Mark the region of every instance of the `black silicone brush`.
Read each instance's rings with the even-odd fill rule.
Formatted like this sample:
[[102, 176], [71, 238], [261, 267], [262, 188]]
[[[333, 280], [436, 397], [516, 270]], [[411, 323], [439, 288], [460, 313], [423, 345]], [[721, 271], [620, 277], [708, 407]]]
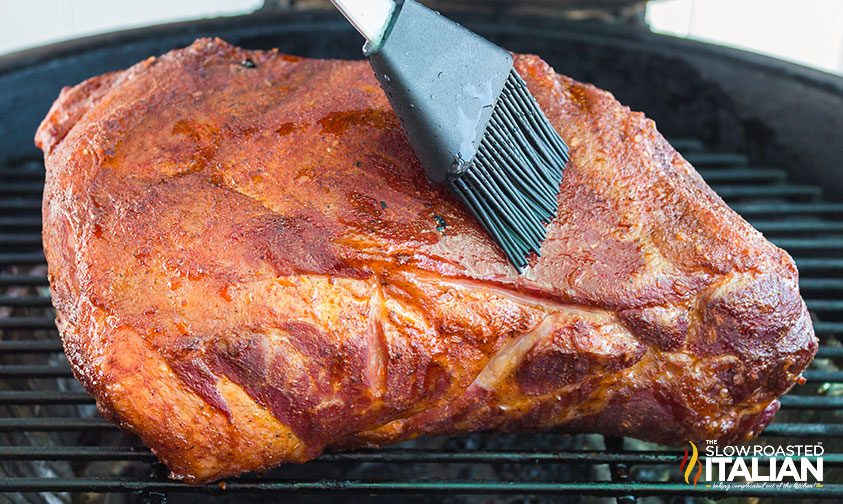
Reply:
[[564, 167], [568, 159], [568, 148], [544, 115], [513, 66], [512, 56], [505, 50], [412, 0], [332, 0], [335, 5], [367, 40], [363, 49], [404, 128], [430, 180], [436, 183], [446, 183], [478, 219], [520, 272], [527, 266], [527, 257], [532, 252], [539, 254], [545, 235], [545, 225], [556, 215], [558, 194]]

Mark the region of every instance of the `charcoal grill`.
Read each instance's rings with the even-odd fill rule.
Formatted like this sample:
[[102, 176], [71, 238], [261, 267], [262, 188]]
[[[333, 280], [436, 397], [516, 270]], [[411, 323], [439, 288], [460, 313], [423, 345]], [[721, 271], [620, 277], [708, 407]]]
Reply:
[[[357, 57], [360, 42], [343, 21], [329, 12], [295, 12], [176, 24], [100, 36], [21, 53], [0, 59], [0, 276], [0, 495], [14, 502], [69, 502], [69, 492], [118, 494], [127, 500], [182, 502], [199, 493], [230, 500], [241, 493], [295, 496], [302, 499], [391, 497], [400, 500], [461, 502], [479, 495], [499, 501], [581, 501], [584, 495], [627, 503], [653, 495], [667, 502], [689, 497], [843, 498], [843, 348], [843, 215], [839, 161], [843, 90], [840, 79], [753, 55], [658, 36], [624, 28], [521, 17], [501, 19], [474, 13], [451, 13], [459, 20], [514, 51], [539, 53], [559, 70], [611, 90], [624, 102], [654, 118], [673, 143], [734, 209], [796, 258], [801, 274], [801, 288], [813, 316], [822, 347], [803, 384], [782, 399], [782, 411], [761, 436], [761, 442], [825, 443], [825, 485], [821, 488], [778, 490], [743, 489], [729, 493], [679, 482], [680, 451], [627, 439], [555, 434], [511, 435], [477, 434], [463, 437], [423, 439], [379, 451], [325, 454], [318, 461], [203, 487], [190, 487], [165, 479], [166, 471], [146, 448], [97, 416], [92, 400], [72, 378], [54, 325], [40, 235], [40, 202], [45, 168], [32, 144], [32, 133], [62, 85], [76, 83], [91, 75], [129, 65], [149, 55], [189, 44], [196, 36], [216, 35], [249, 48], [279, 47], [282, 51], [308, 56]], [[799, 90], [800, 109], [782, 118], [770, 113], [794, 105]], [[781, 95], [776, 105], [762, 97]]]

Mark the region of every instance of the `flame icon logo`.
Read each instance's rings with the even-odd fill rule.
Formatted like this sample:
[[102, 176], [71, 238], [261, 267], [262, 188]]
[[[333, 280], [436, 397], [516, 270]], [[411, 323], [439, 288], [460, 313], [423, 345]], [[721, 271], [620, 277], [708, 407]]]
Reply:
[[[702, 473], [702, 465], [699, 459], [698, 449], [694, 443], [689, 441], [692, 450], [689, 458], [688, 448], [685, 448], [684, 453], [684, 457], [680, 465], [680, 471], [684, 471], [684, 480], [686, 484], [693, 484], [695, 487]], [[696, 473], [691, 482], [690, 478], [696, 467]]]

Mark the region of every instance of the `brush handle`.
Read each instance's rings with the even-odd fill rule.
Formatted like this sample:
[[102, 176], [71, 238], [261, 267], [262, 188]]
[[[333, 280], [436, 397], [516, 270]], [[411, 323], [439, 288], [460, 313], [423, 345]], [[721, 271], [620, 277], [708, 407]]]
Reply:
[[443, 183], [459, 175], [467, 169], [476, 154], [495, 106], [512, 69], [512, 56], [506, 51], [414, 0], [400, 0], [387, 28], [388, 32], [378, 45], [365, 44], [364, 52], [402, 125], [415, 152], [431, 181]]
[[330, 0], [333, 4], [372, 46], [378, 46], [390, 22], [395, 6], [394, 0]]

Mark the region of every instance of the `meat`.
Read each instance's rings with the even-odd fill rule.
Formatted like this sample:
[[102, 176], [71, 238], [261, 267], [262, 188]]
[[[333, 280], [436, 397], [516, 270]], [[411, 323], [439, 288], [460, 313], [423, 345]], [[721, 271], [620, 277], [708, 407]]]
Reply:
[[449, 193], [428, 183], [366, 62], [306, 60], [272, 51], [248, 51], [205, 38], [190, 46], [63, 90], [36, 135], [47, 165], [43, 237], [58, 325], [75, 375], [95, 397], [102, 414], [139, 435], [171, 469], [173, 477], [196, 483], [317, 457], [324, 449], [383, 445], [425, 434], [551, 429], [633, 436], [671, 445], [708, 439], [735, 442], [753, 438], [768, 424], [778, 407], [776, 399], [793, 385], [818, 350], [793, 261], [726, 206], [644, 116], [620, 105], [609, 93], [558, 75], [536, 56], [516, 56], [516, 67], [573, 152], [559, 195], [559, 215], [550, 225], [542, 253], [521, 277]]

